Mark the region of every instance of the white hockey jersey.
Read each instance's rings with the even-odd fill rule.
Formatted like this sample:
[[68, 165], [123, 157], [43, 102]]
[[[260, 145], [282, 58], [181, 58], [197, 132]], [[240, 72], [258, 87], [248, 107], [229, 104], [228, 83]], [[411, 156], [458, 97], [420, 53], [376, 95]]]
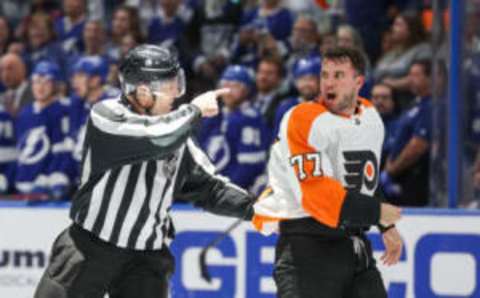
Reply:
[[343, 116], [331, 113], [320, 101], [303, 103], [291, 109], [282, 120], [276, 142], [272, 145], [268, 167], [269, 185], [254, 206], [255, 214], [253, 221], [255, 228], [265, 234], [269, 234], [277, 229], [279, 220], [310, 217], [331, 228], [337, 228], [341, 209], [347, 190], [354, 190], [366, 195], [372, 195], [376, 189], [379, 175], [380, 155], [384, 137], [384, 129], [382, 120], [374, 107], [368, 100], [360, 98], [355, 114], [351, 116]]

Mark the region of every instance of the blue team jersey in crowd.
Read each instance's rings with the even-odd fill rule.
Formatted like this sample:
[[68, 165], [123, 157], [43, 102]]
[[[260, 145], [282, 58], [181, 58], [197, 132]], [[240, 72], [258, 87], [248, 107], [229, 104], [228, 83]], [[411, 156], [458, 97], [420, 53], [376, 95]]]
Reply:
[[68, 109], [70, 104], [68, 100], [61, 99], [54, 102], [42, 109], [39, 108], [38, 103], [35, 102], [25, 107], [18, 116], [16, 124], [17, 148], [19, 155], [16, 170], [15, 186], [20, 193], [43, 193], [56, 196], [60, 196], [66, 192], [71, 184], [73, 173], [73, 161], [71, 155], [73, 145], [71, 141], [68, 137], [69, 128]]
[[292, 30], [294, 18], [293, 14], [289, 10], [285, 8], [281, 8], [277, 10], [274, 14], [264, 17], [259, 15], [260, 9], [261, 8], [257, 8], [246, 12], [242, 18], [241, 25], [251, 24], [260, 29], [263, 28], [267, 30], [276, 40], [286, 41], [290, 35]]
[[412, 138], [413, 137], [418, 137], [424, 139], [430, 143], [431, 142], [432, 126], [431, 122], [432, 116], [432, 106], [430, 97], [425, 97], [420, 99], [420, 101], [402, 114], [398, 120], [395, 136], [390, 148], [390, 155], [392, 159], [398, 158], [397, 157]]
[[207, 118], [203, 120], [199, 136], [199, 141], [201, 146], [212, 160], [220, 174], [229, 177], [231, 181], [240, 186], [247, 189], [253, 186], [257, 177], [263, 174], [267, 158], [267, 154], [269, 143], [269, 134], [265, 123], [260, 113], [246, 104], [234, 111], [228, 112], [224, 107], [218, 116], [211, 118]]
[[0, 193], [5, 193], [11, 191], [13, 184], [17, 154], [16, 155], [15, 141], [13, 121], [10, 115], [0, 105]]
[[56, 20], [54, 24], [55, 31], [58, 39], [61, 43], [62, 47], [65, 52], [69, 52], [72, 48], [76, 46], [76, 44], [82, 42], [82, 36], [84, 28], [86, 23], [86, 19], [74, 25], [70, 23], [69, 19], [65, 17], [61, 17]]
[[[257, 8], [252, 10], [245, 12], [241, 21], [241, 26], [254, 28], [258, 33], [263, 31], [268, 32], [278, 41], [281, 41], [287, 48], [287, 40], [290, 36], [293, 25], [293, 20], [294, 18], [291, 12], [285, 8], [281, 8], [272, 15], [265, 17], [259, 16], [259, 8]], [[232, 56], [232, 63], [239, 64], [249, 67], [256, 68], [259, 60], [257, 46], [253, 44], [246, 46], [240, 46], [237, 36], [233, 43], [231, 48]]]
[[176, 14], [171, 20], [166, 21], [166, 18], [160, 10], [160, 15], [153, 18], [150, 22], [148, 28], [148, 42], [154, 44], [161, 44], [163, 43], [168, 45], [175, 44], [180, 37], [183, 32], [184, 32], [185, 28], [191, 20], [193, 16], [193, 8], [191, 7], [192, 3], [187, 3], [180, 5]]
[[181, 35], [185, 29], [185, 24], [180, 17], [175, 17], [172, 22], [165, 23], [161, 18], [157, 17], [152, 19], [149, 25], [148, 30], [148, 42], [154, 44], [161, 44], [165, 42], [169, 44], [174, 44], [178, 39]]

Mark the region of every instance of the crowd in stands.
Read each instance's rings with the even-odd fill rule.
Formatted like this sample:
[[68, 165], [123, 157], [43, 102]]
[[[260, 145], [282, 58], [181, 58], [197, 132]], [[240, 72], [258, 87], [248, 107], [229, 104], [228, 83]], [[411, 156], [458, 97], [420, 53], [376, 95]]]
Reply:
[[429, 167], [432, 131], [432, 51], [429, 35], [432, 26], [424, 16], [432, 10], [430, 1], [391, 0], [355, 0], [333, 1], [316, 0], [290, 1], [272, 0], [246, 1], [224, 0], [127, 0], [123, 1], [45, 0], [19, 1], [3, 0], [0, 8], [0, 193], [17, 195], [61, 198], [69, 196], [81, 180], [79, 168], [85, 127], [92, 104], [104, 99], [119, 96], [118, 65], [129, 50], [139, 44], [146, 43], [168, 46], [177, 52], [187, 77], [187, 93], [179, 104], [204, 91], [219, 87], [228, 87], [232, 92], [223, 98], [220, 115], [203, 121], [196, 137], [220, 172], [239, 185], [256, 193], [260, 192], [266, 180], [265, 169], [270, 145], [275, 139], [282, 117], [292, 106], [319, 97], [322, 52], [335, 46], [356, 47], [364, 51], [367, 67], [362, 95], [373, 102], [385, 123], [386, 133], [379, 181], [386, 198], [393, 203], [408, 206], [424, 206], [429, 204]]

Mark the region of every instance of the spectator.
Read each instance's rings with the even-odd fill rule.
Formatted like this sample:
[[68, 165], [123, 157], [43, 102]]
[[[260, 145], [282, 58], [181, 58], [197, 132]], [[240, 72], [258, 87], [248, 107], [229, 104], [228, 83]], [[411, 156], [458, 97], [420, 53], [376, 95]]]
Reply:
[[190, 67], [186, 69], [188, 78], [193, 75], [193, 81], [191, 87], [193, 93], [199, 93], [213, 88], [221, 74], [231, 57], [230, 50], [231, 45], [242, 16], [242, 3], [230, 1], [205, 0], [201, 2], [195, 12], [192, 20], [185, 33], [186, 38], [182, 41], [187, 45], [182, 44], [179, 49], [181, 54], [186, 58], [187, 63]]
[[138, 36], [134, 34], [128, 34], [124, 36], [123, 37], [121, 41], [120, 54], [119, 60], [123, 59], [128, 52], [130, 50], [143, 42], [143, 40], [138, 38]]
[[398, 15], [395, 20], [392, 26], [392, 37], [394, 44], [394, 48], [379, 60], [374, 71], [374, 77], [376, 81], [382, 81], [392, 86], [396, 90], [404, 93], [400, 94], [399, 103], [403, 109], [411, 103], [407, 100], [412, 98], [408, 92], [410, 84], [408, 77], [408, 73], [412, 62], [418, 59], [425, 59], [431, 57], [431, 49], [428, 43], [426, 34], [420, 19], [418, 16], [402, 15]]
[[27, 28], [27, 53], [28, 69], [31, 70], [41, 61], [48, 60], [58, 65], [61, 70], [61, 76], [65, 77], [66, 54], [58, 43], [55, 42], [56, 37], [52, 20], [48, 15], [39, 13], [32, 16]]
[[68, 52], [72, 50], [76, 44], [81, 42], [83, 32], [86, 20], [86, 13], [87, 9], [86, 4], [86, 0], [63, 0], [63, 6], [64, 16], [56, 20], [55, 25], [55, 31], [64, 51]]
[[377, 61], [380, 51], [381, 32], [383, 32], [389, 25], [391, 21], [389, 11], [396, 9], [392, 4], [399, 2], [406, 2], [403, 0], [400, 1], [370, 0], [367, 6], [364, 1], [360, 0], [344, 0], [345, 15], [345, 19], [347, 23], [355, 28], [359, 33], [362, 39], [365, 43], [364, 45], [370, 61]]
[[168, 46], [176, 45], [180, 37], [183, 33], [187, 25], [191, 22], [193, 15], [193, 10], [188, 6], [182, 3], [184, 1], [178, 0], [160, 0], [160, 6], [159, 15], [155, 16], [150, 22], [148, 28], [148, 35], [147, 39], [149, 43]]
[[320, 38], [319, 49], [321, 54], [335, 47], [337, 42], [336, 39], [336, 33], [334, 32], [326, 32], [322, 34], [321, 33]]
[[384, 55], [391, 51], [393, 49], [394, 45], [393, 41], [392, 32], [391, 30], [386, 30], [382, 33], [381, 38], [381, 46], [380, 59], [382, 59]]
[[[162, 9], [162, 2], [171, 2], [166, 5], [172, 5], [174, 0], [173, 1], [169, 0], [126, 0], [124, 3], [129, 6], [139, 8], [138, 13], [141, 25], [142, 32], [146, 32], [151, 21], [153, 19], [159, 16], [159, 13]], [[184, 10], [189, 11], [195, 9], [199, 0], [181, 0], [180, 10]], [[180, 13], [183, 15], [186, 13], [182, 12]], [[220, 2], [215, 0], [213, 0], [217, 3]]]
[[32, 73], [32, 88], [35, 101], [24, 108], [18, 116], [16, 125], [17, 147], [19, 154], [16, 170], [15, 187], [22, 194], [43, 194], [55, 198], [61, 198], [67, 194], [71, 185], [72, 169], [71, 151], [72, 147], [67, 136], [69, 122], [67, 112], [67, 102], [58, 99], [56, 89], [60, 74], [58, 66], [50, 62], [44, 61], [38, 63]]
[[73, 159], [77, 162], [77, 168], [75, 172], [79, 174], [79, 170], [82, 154], [83, 143], [85, 136], [86, 123], [91, 107], [97, 102], [109, 98], [117, 97], [119, 94], [119, 90], [106, 86], [106, 81], [109, 70], [108, 62], [102, 57], [98, 56], [84, 56], [77, 61], [73, 68], [72, 86], [73, 92], [71, 106], [69, 110], [70, 130], [70, 135], [74, 141]]
[[300, 15], [296, 20], [294, 24], [291, 36], [289, 40], [290, 45], [290, 49], [289, 58], [287, 64], [287, 69], [292, 71], [296, 64], [300, 59], [309, 58], [319, 57], [320, 55], [318, 47], [319, 39], [316, 22], [310, 17], [305, 15]]
[[4, 93], [0, 95], [0, 105], [3, 105], [5, 111], [9, 113], [11, 117], [16, 117], [17, 113], [25, 106], [32, 102], [33, 98], [31, 86], [27, 79], [27, 73], [26, 66], [21, 57], [16, 54], [10, 53], [0, 57], [0, 76], [1, 82], [5, 87], [6, 89]]
[[336, 33], [337, 46], [342, 47], [353, 48], [355, 47], [363, 51], [364, 51], [364, 44], [362, 39], [359, 33], [357, 32], [355, 28], [347, 24], [343, 24], [338, 27]]
[[406, 206], [426, 206], [429, 202], [429, 169], [431, 134], [431, 115], [432, 111], [431, 94], [431, 64], [430, 60], [417, 60], [411, 64], [409, 75], [409, 79], [411, 90], [415, 96], [415, 105], [401, 115], [398, 121], [398, 127], [395, 134], [393, 143], [384, 170], [381, 175], [381, 184], [388, 200], [396, 204]]
[[260, 61], [257, 69], [256, 78], [256, 89], [257, 93], [254, 98], [253, 105], [255, 108], [259, 110], [269, 128], [273, 131], [275, 116], [275, 112], [278, 106], [287, 96], [287, 92], [284, 85], [282, 85], [284, 72], [282, 60], [274, 58], [265, 58]]
[[199, 141], [202, 147], [213, 161], [219, 173], [230, 178], [232, 182], [244, 188], [248, 189], [253, 186], [256, 180], [264, 171], [267, 158], [268, 140], [268, 131], [259, 112], [252, 108], [249, 100], [254, 86], [254, 80], [246, 67], [238, 65], [233, 65], [226, 68], [221, 78], [220, 85], [230, 89], [230, 93], [223, 96], [224, 106], [219, 114], [212, 118], [204, 119], [199, 135]]
[[232, 44], [231, 50], [230, 50], [232, 54], [231, 59], [232, 63], [240, 64], [245, 66], [254, 68], [258, 62], [257, 47], [257, 42], [261, 37], [264, 33], [257, 32], [255, 27], [251, 25], [246, 26], [241, 27]]
[[30, 12], [24, 16], [19, 24], [15, 26], [14, 35], [15, 38], [21, 40], [27, 35], [28, 25], [30, 23], [32, 15], [40, 14], [44, 14], [49, 15], [52, 20], [56, 20], [62, 16], [62, 12], [61, 5], [57, 0], [34, 0], [30, 7]]
[[8, 112], [4, 110], [0, 103], [0, 194], [11, 193], [13, 190], [13, 183], [14, 179], [15, 165], [17, 157], [15, 146], [15, 142], [13, 120]]
[[108, 55], [109, 53], [108, 48], [109, 50], [110, 45], [107, 41], [106, 31], [102, 22], [98, 20], [90, 20], [86, 22], [82, 36], [83, 43], [82, 43], [84, 47], [82, 49], [78, 49], [68, 57], [69, 62], [68, 65], [69, 67], [67, 77], [71, 77], [71, 69], [80, 58], [84, 56], [101, 56], [108, 64], [113, 63], [115, 58]]
[[241, 27], [239, 32], [235, 39], [231, 49], [232, 55], [232, 62], [255, 68], [262, 57], [269, 56], [286, 57], [288, 53], [287, 43], [290, 36], [293, 24], [293, 16], [291, 12], [282, 6], [279, 0], [265, 0], [257, 7], [249, 11], [245, 12], [241, 22]]
[[104, 26], [102, 22], [98, 20], [91, 20], [86, 23], [82, 34], [82, 38], [84, 45], [84, 50], [83, 54], [89, 56], [99, 55], [103, 56], [107, 56], [106, 49], [107, 38], [106, 33]]
[[394, 96], [394, 92], [391, 86], [383, 83], [378, 83], [373, 86], [371, 100], [374, 105], [382, 118], [385, 128], [385, 136], [383, 145], [382, 149], [380, 169], [383, 170], [387, 156], [389, 155], [391, 147], [394, 142], [395, 131], [398, 125], [398, 118], [399, 110], [396, 104]]
[[267, 32], [272, 35], [275, 40], [286, 42], [290, 36], [293, 26], [294, 16], [287, 8], [283, 7], [280, 0], [263, 0], [255, 9], [245, 12], [244, 16], [242, 20], [242, 25], [253, 24], [258, 28]]
[[121, 58], [121, 53], [122, 41], [124, 37], [128, 35], [132, 35], [134, 40], [139, 41], [139, 43], [143, 42], [143, 35], [141, 29], [139, 16], [138, 11], [136, 7], [126, 6], [120, 6], [114, 11], [113, 18], [111, 24], [111, 30], [110, 34], [111, 40], [111, 46], [109, 50], [109, 56], [114, 57], [117, 61]]
[[291, 53], [290, 55], [295, 57], [302, 58], [313, 55], [318, 55], [318, 51], [317, 46], [319, 42], [319, 37], [315, 20], [305, 15], [302, 15], [297, 18], [293, 26], [292, 33], [290, 39]]
[[320, 58], [318, 58], [301, 59], [296, 65], [293, 72], [293, 76], [296, 88], [299, 94], [299, 96], [288, 99], [280, 104], [277, 109], [275, 115], [274, 131], [273, 138], [277, 136], [280, 126], [281, 121], [285, 113], [294, 106], [301, 103], [315, 99], [319, 94], [319, 89], [321, 65]]

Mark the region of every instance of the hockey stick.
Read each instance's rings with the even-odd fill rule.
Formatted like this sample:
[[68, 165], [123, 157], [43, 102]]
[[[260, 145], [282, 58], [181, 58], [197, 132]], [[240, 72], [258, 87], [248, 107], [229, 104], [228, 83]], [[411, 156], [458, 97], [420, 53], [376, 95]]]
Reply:
[[221, 234], [208, 243], [202, 250], [199, 257], [199, 261], [201, 273], [201, 277], [205, 280], [210, 283], [212, 279], [212, 278], [208, 270], [208, 267], [206, 263], [206, 257], [208, 250], [217, 245], [224, 239], [236, 228], [246, 219], [242, 218], [239, 218], [232, 224]]

